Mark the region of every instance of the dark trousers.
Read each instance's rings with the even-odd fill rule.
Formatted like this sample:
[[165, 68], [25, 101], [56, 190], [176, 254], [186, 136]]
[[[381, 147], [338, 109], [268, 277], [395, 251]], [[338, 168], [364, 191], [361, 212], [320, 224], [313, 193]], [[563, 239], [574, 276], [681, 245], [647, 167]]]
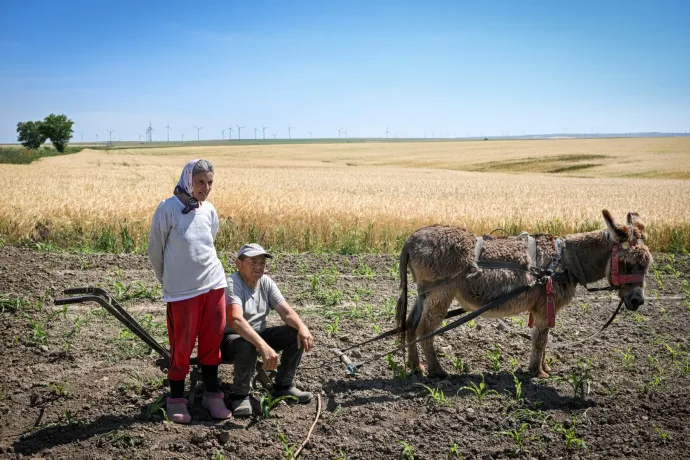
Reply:
[[[298, 348], [297, 339], [297, 330], [287, 325], [268, 328], [259, 334], [266, 343], [277, 352], [282, 351], [275, 381], [274, 389], [291, 388], [304, 349]], [[237, 334], [225, 334], [220, 348], [223, 360], [233, 362], [234, 381], [230, 392], [237, 396], [247, 396], [251, 389], [251, 381], [254, 376], [258, 354], [257, 348]]]

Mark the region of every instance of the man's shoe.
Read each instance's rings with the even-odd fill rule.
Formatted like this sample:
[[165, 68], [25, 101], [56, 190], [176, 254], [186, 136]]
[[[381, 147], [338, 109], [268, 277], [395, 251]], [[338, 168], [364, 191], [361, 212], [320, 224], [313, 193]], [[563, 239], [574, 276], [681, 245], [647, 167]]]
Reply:
[[251, 399], [249, 395], [242, 397], [241, 396], [235, 397], [231, 396], [230, 403], [230, 409], [232, 410], [233, 416], [238, 417], [247, 417], [252, 416], [253, 412], [251, 403]]
[[[271, 394], [274, 399], [284, 396], [291, 396], [295, 398], [301, 404], [305, 404], [310, 402], [313, 398], [313, 394], [310, 392], [303, 391], [293, 386], [287, 389], [283, 389], [273, 390]], [[290, 398], [286, 398], [286, 402], [290, 402]]]
[[215, 393], [204, 392], [202, 400], [202, 406], [207, 409], [212, 417], [216, 419], [227, 419], [232, 417], [232, 413], [227, 408], [224, 402], [224, 392], [213, 392]]
[[166, 405], [166, 414], [169, 420], [173, 422], [183, 424], [187, 424], [191, 422], [191, 417], [189, 413], [187, 408], [188, 400], [184, 398], [167, 398]]

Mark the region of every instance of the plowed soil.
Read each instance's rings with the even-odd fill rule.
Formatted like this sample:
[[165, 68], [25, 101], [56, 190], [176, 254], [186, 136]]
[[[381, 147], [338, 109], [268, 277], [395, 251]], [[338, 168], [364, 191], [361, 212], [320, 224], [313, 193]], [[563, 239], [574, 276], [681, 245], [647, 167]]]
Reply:
[[[290, 303], [298, 310], [316, 338], [317, 348], [303, 358], [297, 384], [322, 396], [323, 413], [301, 457], [366, 459], [413, 458], [423, 459], [576, 458], [690, 459], [690, 311], [688, 293], [690, 258], [655, 254], [656, 270], [648, 274], [645, 305], [636, 313], [624, 311], [608, 329], [583, 345], [549, 350], [551, 378], [537, 381], [525, 373], [531, 345], [525, 339], [507, 332], [494, 320], [477, 320], [435, 339], [449, 378], [440, 380], [394, 373], [393, 368], [401, 363], [400, 354], [365, 365], [356, 376], [347, 376], [343, 365], [332, 360], [333, 352], [393, 327], [398, 286], [395, 256], [339, 256], [310, 254], [278, 256], [269, 270]], [[167, 423], [155, 403], [165, 397], [164, 374], [155, 365], [156, 355], [94, 303], [55, 307], [54, 302], [66, 288], [99, 285], [120, 298], [128, 311], [161, 342], [166, 341], [165, 310], [146, 257], [134, 255], [48, 253], [13, 247], [0, 248], [0, 334], [3, 368], [0, 374], [0, 458], [126, 458], [133, 459], [204, 458], [290, 458], [290, 449], [301, 444], [315, 417], [316, 402], [306, 405], [278, 404], [267, 417], [216, 422], [195, 402], [192, 425], [183, 426]], [[574, 341], [595, 333], [610, 315], [617, 302], [611, 293], [592, 294], [580, 289], [572, 305], [560, 313], [550, 343]], [[396, 346], [392, 338], [350, 353], [355, 360], [363, 360]], [[509, 320], [514, 330], [528, 332], [525, 316]], [[482, 386], [491, 391], [481, 399], [467, 387]], [[226, 365], [221, 372], [224, 383], [232, 380], [232, 366]], [[436, 391], [437, 402], [422, 384]]]

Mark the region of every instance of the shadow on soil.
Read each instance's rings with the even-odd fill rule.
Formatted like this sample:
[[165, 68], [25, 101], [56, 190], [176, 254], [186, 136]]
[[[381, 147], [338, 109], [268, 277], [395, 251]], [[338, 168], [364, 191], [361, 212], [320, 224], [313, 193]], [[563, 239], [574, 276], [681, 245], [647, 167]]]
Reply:
[[[462, 374], [460, 375], [451, 375], [443, 379], [422, 377], [414, 375], [405, 380], [395, 379], [378, 379], [332, 380], [326, 383], [323, 388], [328, 396], [327, 410], [332, 411], [339, 405], [343, 407], [360, 406], [375, 403], [391, 402], [403, 397], [425, 397], [428, 391], [419, 384], [422, 384], [434, 389], [442, 389], [447, 397], [475, 398], [472, 392], [463, 388], [472, 384], [481, 385], [482, 375]], [[569, 412], [577, 411], [597, 405], [594, 401], [565, 394], [557, 389], [542, 384], [527, 373], [517, 372], [515, 374], [522, 383], [522, 396], [527, 403], [538, 404], [541, 410], [559, 410]], [[504, 397], [512, 398], [515, 394], [515, 383], [512, 374], [505, 372], [484, 374], [484, 380], [487, 390], [494, 390]], [[373, 397], [370, 390], [380, 390]], [[493, 392], [487, 399], [496, 398]], [[346, 399], [337, 403], [336, 399]], [[355, 396], [359, 392], [363, 396]], [[346, 395], [350, 397], [341, 398]]]

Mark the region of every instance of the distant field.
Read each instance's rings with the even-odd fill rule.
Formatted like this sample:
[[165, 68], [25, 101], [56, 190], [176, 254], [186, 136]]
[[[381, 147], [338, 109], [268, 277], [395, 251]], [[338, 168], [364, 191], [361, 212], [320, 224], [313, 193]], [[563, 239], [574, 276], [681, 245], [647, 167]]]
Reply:
[[0, 235], [9, 242], [33, 241], [44, 247], [55, 246], [113, 251], [144, 251], [151, 216], [158, 202], [170, 195], [185, 161], [204, 156], [216, 166], [216, 183], [210, 199], [224, 218], [218, 246], [231, 251], [248, 240], [259, 241], [277, 249], [305, 251], [321, 250], [346, 252], [397, 251], [408, 234], [423, 224], [442, 223], [464, 226], [481, 233], [501, 226], [511, 231], [546, 231], [561, 234], [603, 227], [600, 210], [608, 208], [621, 220], [628, 211], [638, 211], [650, 227], [650, 243], [656, 250], [690, 248], [690, 138], [651, 138], [647, 139], [592, 139], [361, 143], [210, 146], [178, 146], [166, 148], [125, 148], [108, 151], [85, 150], [79, 154], [41, 159], [29, 165], [0, 165], [0, 185], [12, 194], [0, 211]]

